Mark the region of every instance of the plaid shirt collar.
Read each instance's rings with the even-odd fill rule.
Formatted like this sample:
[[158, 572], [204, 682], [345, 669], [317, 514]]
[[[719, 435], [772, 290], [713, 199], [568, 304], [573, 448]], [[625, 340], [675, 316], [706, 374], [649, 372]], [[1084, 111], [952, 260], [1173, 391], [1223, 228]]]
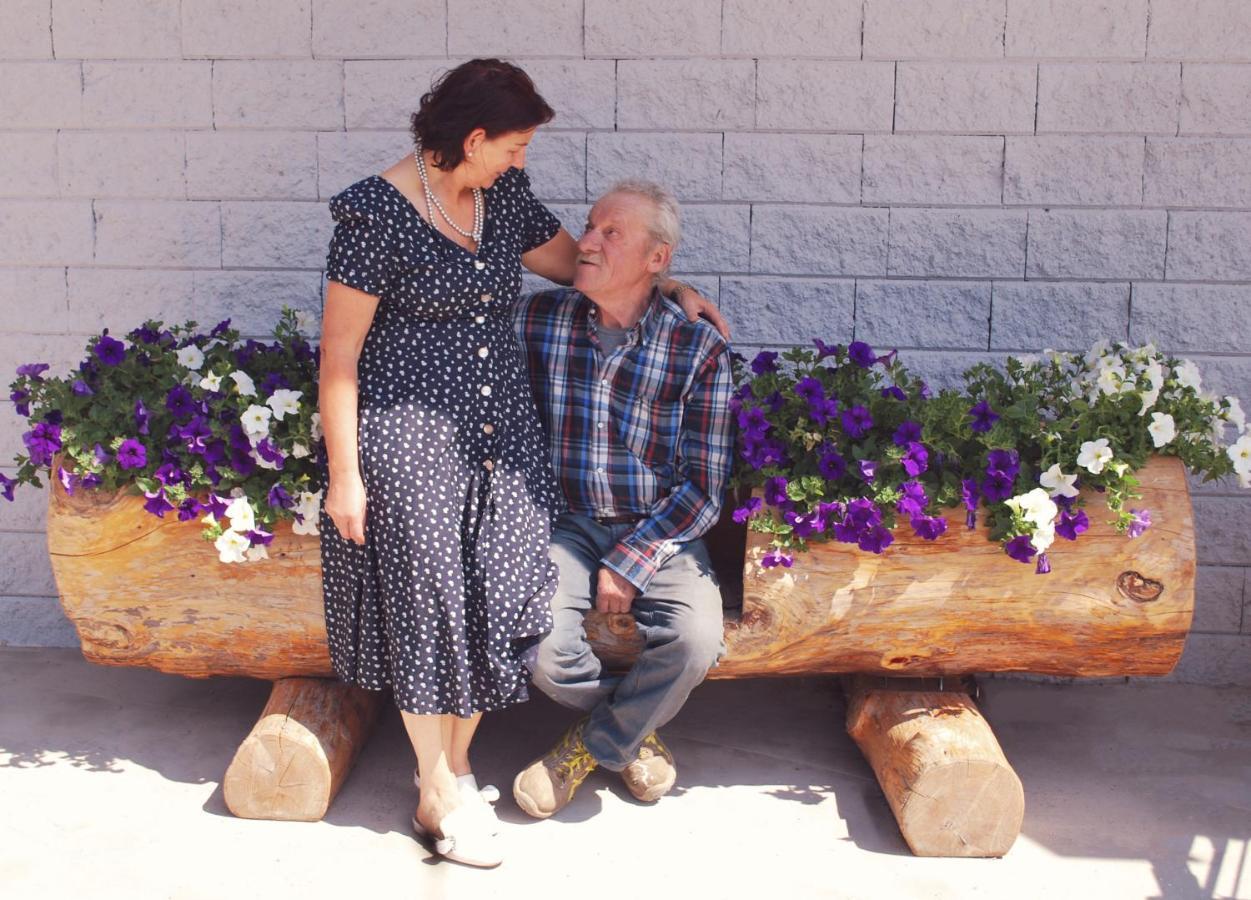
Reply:
[[[642, 316], [627, 332], [626, 340], [622, 346], [627, 349], [634, 347], [643, 340], [654, 338], [659, 327], [660, 314], [658, 310], [663, 298], [658, 288], [654, 287]], [[574, 325], [575, 338], [587, 338], [598, 348], [600, 344], [598, 337], [598, 330], [601, 326], [599, 309], [592, 299], [579, 292], [581, 303]]]

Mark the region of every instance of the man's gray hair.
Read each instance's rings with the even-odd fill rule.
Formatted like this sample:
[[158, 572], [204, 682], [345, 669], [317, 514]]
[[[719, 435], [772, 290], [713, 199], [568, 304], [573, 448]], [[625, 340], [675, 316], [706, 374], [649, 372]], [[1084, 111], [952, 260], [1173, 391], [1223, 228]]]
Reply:
[[[676, 250], [681, 234], [679, 205], [673, 194], [658, 184], [650, 181], [634, 179], [617, 181], [606, 194], [626, 193], [639, 196], [649, 201], [653, 207], [653, 214], [649, 231], [654, 240], [669, 245], [672, 252]], [[664, 272], [658, 273], [658, 280], [668, 275], [668, 268]]]

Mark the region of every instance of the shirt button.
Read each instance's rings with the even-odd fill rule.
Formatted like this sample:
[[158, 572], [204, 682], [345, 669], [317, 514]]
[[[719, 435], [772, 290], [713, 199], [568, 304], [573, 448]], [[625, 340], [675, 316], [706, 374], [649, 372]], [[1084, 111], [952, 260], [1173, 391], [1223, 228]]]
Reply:
[[482, 324], [486, 321], [485, 316], [479, 315], [475, 316], [474, 320], [476, 324]]
[[491, 459], [488, 459], [483, 462], [483, 466], [488, 472], [493, 471], [494, 463]]
[[600, 466], [595, 469], [597, 474], [601, 474], [601, 475], [605, 473], [605, 471], [604, 467]]
[[491, 387], [488, 385], [484, 385], [480, 388], [480, 392], [482, 396], [489, 396], [491, 393]]
[[601, 429], [605, 427], [605, 423], [603, 422], [598, 422], [596, 426], [597, 428]]
[[485, 267], [485, 262], [479, 260], [475, 261], [474, 265], [477, 270], [483, 270]]
[[600, 382], [602, 386], [608, 386], [610, 382], [606, 379], [601, 379], [601, 382]]
[[482, 429], [484, 433], [489, 435], [493, 433], [495, 429], [492, 423], [487, 423], [483, 425]]
[[479, 357], [483, 358], [487, 358], [489, 354], [489, 349], [486, 347], [481, 347], [477, 352]]

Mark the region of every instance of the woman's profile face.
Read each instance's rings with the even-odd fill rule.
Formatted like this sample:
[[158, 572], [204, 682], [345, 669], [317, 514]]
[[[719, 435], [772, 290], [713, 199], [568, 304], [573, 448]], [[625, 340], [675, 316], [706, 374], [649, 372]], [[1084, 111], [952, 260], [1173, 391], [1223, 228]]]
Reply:
[[527, 148], [535, 133], [535, 128], [523, 131], [509, 132], [488, 140], [483, 136], [475, 140], [475, 135], [482, 135], [481, 131], [471, 134], [465, 146], [474, 153], [472, 157], [467, 156], [464, 163], [475, 178], [476, 186], [483, 188], [489, 187], [510, 168], [524, 168]]

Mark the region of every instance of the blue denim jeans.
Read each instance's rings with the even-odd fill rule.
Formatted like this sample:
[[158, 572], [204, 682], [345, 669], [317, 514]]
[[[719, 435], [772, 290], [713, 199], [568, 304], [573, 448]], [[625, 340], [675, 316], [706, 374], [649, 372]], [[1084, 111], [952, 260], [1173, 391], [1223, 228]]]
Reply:
[[594, 606], [600, 560], [632, 525], [603, 525], [585, 516], [561, 515], [553, 530], [550, 556], [560, 569], [559, 587], [552, 601], [553, 629], [540, 643], [534, 669], [534, 684], [563, 706], [590, 713], [582, 739], [599, 764], [610, 770], [621, 771], [632, 761], [643, 738], [676, 716], [692, 690], [724, 653], [722, 605], [719, 587], [702, 540], [687, 543], [660, 569], [643, 596], [635, 598], [631, 610], [645, 644], [636, 664], [624, 675], [606, 674], [586, 639], [583, 619]]

